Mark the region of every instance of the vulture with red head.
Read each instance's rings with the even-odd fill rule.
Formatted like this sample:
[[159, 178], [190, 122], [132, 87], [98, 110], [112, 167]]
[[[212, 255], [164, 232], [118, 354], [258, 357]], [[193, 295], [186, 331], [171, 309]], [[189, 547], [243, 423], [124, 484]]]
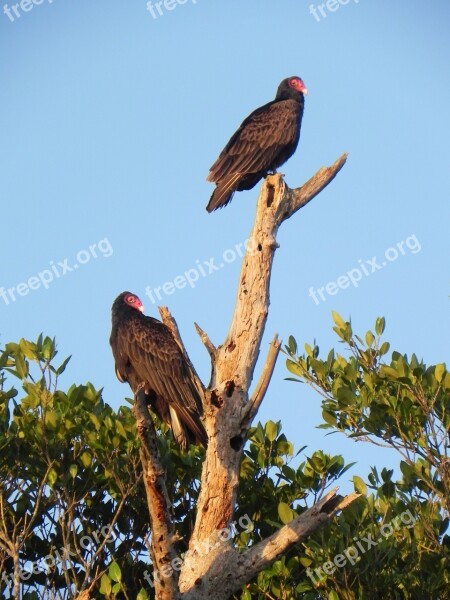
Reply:
[[207, 181], [216, 183], [216, 187], [207, 206], [207, 211], [211, 212], [228, 204], [236, 191], [251, 189], [270, 172], [274, 172], [292, 156], [298, 145], [304, 106], [304, 100], [307, 90], [301, 78], [294, 76], [283, 80], [279, 85], [275, 99], [252, 112], [243, 122], [231, 138], [210, 170]]
[[155, 412], [159, 419], [170, 426], [176, 441], [182, 449], [188, 448], [190, 442], [206, 445], [207, 441], [206, 433], [200, 418], [202, 414], [202, 404], [192, 371], [179, 346], [168, 327], [159, 320], [143, 314], [143, 305], [137, 296], [129, 292], [123, 292], [115, 300], [112, 307], [112, 329], [110, 339], [117, 376], [121, 382], [128, 382], [134, 393], [143, 387], [150, 408]]

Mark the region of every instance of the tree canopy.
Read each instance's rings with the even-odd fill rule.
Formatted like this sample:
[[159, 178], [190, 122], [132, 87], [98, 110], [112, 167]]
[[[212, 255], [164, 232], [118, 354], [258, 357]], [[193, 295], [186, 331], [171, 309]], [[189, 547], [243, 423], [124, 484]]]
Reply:
[[[372, 467], [370, 473], [352, 477], [358, 499], [262, 571], [232, 597], [245, 600], [265, 598], [327, 600], [447, 598], [450, 585], [449, 486], [450, 375], [443, 364], [427, 366], [415, 356], [389, 351], [389, 342], [383, 341], [384, 319], [376, 319], [374, 332], [368, 331], [363, 339], [353, 333], [351, 324], [334, 313], [334, 329], [343, 345], [342, 353], [331, 350], [322, 358], [316, 344], [306, 344], [302, 355], [293, 336], [284, 348], [290, 379], [311, 385], [321, 397], [324, 422], [318, 426], [376, 446], [379, 464], [383, 446], [394, 448], [399, 454], [399, 480], [390, 469]], [[91, 384], [73, 385], [64, 392], [57, 381], [67, 366], [68, 358], [59, 365], [55, 341], [41, 335], [38, 340], [6, 344], [0, 358], [0, 464], [0, 559], [2, 596], [26, 599], [79, 598], [86, 591], [96, 598], [142, 600], [155, 597], [148, 520], [135, 420], [130, 407], [124, 406], [114, 411]], [[325, 497], [330, 487], [351, 467], [344, 458], [293, 446], [283, 433], [281, 423], [271, 421], [251, 427], [242, 460], [234, 523], [196, 549], [205, 555], [224, 540], [242, 551], [257, 544]], [[166, 425], [154, 421], [160, 433], [158, 443], [174, 513], [177, 559], [171, 568], [180, 568], [187, 557], [187, 541], [193, 528], [204, 449], [192, 446], [188, 453], [180, 452]]]

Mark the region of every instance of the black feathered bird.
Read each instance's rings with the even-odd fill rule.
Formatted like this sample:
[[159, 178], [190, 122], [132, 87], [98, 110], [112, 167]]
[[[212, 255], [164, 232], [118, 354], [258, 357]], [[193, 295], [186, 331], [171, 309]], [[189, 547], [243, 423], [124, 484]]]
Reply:
[[235, 191], [252, 189], [269, 171], [274, 171], [290, 158], [295, 151], [299, 141], [301, 124], [304, 107], [304, 96], [307, 90], [301, 78], [294, 76], [281, 81], [275, 99], [252, 112], [244, 121], [231, 138], [210, 170], [207, 181], [217, 183], [206, 210], [211, 212], [229, 203]]
[[150, 406], [160, 419], [171, 427], [175, 439], [182, 449], [187, 449], [189, 442], [200, 443], [206, 446], [207, 436], [201, 421], [202, 407], [200, 397], [194, 382], [193, 374], [169, 328], [159, 320], [142, 314], [144, 309], [138, 297], [130, 292], [123, 292], [115, 300], [112, 307], [112, 329], [110, 339], [117, 376], [121, 382], [128, 382], [134, 393], [143, 387]]

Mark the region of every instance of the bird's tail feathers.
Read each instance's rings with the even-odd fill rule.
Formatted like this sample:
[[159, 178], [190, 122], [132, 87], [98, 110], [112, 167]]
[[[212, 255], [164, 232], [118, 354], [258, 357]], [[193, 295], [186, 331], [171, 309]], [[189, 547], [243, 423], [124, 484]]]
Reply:
[[237, 188], [241, 173], [233, 173], [224, 179], [218, 182], [217, 186], [212, 195], [206, 209], [209, 213], [225, 206], [230, 202]]
[[197, 444], [202, 444], [205, 448], [207, 445], [207, 437], [206, 432], [198, 416], [192, 414], [187, 408], [180, 411], [180, 407], [177, 407], [180, 412], [180, 416], [172, 405], [169, 405], [169, 409], [171, 417], [171, 421], [173, 434], [176, 441], [183, 450], [186, 450], [189, 446], [190, 438], [189, 433], [192, 434], [192, 441]]
[[189, 438], [182, 422], [178, 416], [174, 408], [169, 405], [169, 410], [171, 419], [171, 423], [172, 431], [175, 440], [182, 450], [186, 451], [189, 446]]

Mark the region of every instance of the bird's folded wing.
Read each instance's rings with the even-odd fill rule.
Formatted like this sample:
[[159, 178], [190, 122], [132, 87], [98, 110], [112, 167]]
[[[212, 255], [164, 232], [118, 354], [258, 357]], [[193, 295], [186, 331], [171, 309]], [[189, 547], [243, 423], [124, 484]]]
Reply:
[[190, 378], [189, 370], [178, 345], [165, 325], [148, 316], [146, 319], [151, 319], [151, 328], [146, 326], [146, 321], [135, 322], [133, 327], [128, 328], [122, 337], [125, 349], [136, 372], [162, 400], [163, 399], [171, 405], [185, 424], [201, 442], [205, 438], [199, 416], [202, 412], [201, 400]]
[[232, 173], [253, 173], [270, 168], [269, 166], [276, 156], [280, 148], [293, 142], [297, 134], [298, 126], [298, 114], [296, 104], [290, 100], [273, 103], [258, 109], [247, 118], [232, 137], [210, 170], [208, 181], [217, 181]]

